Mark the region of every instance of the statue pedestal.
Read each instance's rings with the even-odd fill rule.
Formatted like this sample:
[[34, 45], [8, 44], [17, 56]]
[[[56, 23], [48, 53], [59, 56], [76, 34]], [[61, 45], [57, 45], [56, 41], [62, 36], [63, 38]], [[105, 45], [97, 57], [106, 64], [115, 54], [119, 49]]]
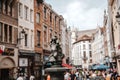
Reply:
[[54, 67], [54, 66], [50, 68], [46, 68], [45, 71], [45, 72], [50, 74], [51, 80], [64, 80], [64, 72], [68, 69], [64, 67]]

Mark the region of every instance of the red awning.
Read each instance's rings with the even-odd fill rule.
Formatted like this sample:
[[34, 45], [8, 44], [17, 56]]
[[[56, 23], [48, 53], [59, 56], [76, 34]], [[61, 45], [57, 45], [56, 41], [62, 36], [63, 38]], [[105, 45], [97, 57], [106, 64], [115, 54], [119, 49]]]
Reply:
[[62, 66], [65, 67], [69, 68], [70, 69], [74, 67], [68, 64], [62, 63]]
[[4, 53], [2, 52], [4, 51], [0, 49], [0, 54]]

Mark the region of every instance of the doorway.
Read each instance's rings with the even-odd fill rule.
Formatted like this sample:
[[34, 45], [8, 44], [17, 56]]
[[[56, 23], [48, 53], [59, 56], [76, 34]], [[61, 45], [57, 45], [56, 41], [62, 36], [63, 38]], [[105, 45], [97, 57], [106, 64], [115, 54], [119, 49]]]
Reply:
[[9, 69], [1, 69], [0, 72], [0, 80], [9, 80]]

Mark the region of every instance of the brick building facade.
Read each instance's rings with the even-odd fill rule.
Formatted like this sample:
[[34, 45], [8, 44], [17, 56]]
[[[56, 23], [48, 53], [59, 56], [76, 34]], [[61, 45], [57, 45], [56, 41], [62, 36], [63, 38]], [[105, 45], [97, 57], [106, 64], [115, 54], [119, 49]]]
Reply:
[[[34, 39], [35, 43], [34, 45], [35, 47], [35, 52], [38, 57], [38, 61], [37, 61], [36, 59], [36, 72], [39, 70], [41, 71], [37, 74], [41, 75], [36, 77], [39, 77], [45, 74], [42, 73], [43, 67], [44, 69], [43, 63], [48, 60], [48, 58], [50, 54], [50, 42], [53, 36], [57, 36], [60, 42], [61, 40], [61, 26], [60, 24], [62, 19], [63, 21], [63, 17], [62, 16], [57, 14], [52, 8], [50, 4], [49, 6], [48, 4], [44, 2], [42, 3], [38, 1], [40, 0], [34, 0], [34, 29], [35, 41]], [[38, 62], [40, 63], [38, 64], [37, 64], [37, 62]]]

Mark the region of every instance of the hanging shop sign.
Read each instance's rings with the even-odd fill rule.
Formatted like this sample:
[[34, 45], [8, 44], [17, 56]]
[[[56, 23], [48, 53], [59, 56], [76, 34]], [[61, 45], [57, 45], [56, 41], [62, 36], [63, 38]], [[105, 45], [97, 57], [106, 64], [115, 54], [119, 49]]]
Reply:
[[28, 59], [26, 58], [19, 58], [19, 65], [20, 67], [24, 67], [28, 66]]

